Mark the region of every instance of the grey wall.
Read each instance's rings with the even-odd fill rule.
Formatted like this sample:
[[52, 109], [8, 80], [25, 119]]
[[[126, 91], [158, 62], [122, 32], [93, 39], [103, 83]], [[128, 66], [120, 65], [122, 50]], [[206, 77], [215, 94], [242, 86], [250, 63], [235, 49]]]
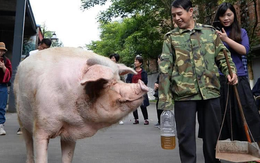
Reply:
[[154, 73], [156, 74], [152, 74], [148, 75], [148, 87], [153, 88], [154, 88], [154, 83], [155, 83], [157, 79], [158, 73]]

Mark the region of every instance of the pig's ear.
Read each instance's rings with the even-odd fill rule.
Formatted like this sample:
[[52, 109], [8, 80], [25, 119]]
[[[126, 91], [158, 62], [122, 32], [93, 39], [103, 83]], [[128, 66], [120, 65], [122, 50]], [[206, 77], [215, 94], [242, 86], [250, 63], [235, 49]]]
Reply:
[[119, 71], [119, 75], [124, 75], [129, 73], [136, 74], [137, 74], [136, 71], [135, 71], [131, 68], [128, 67], [123, 64], [117, 64]]
[[100, 80], [101, 79], [110, 80], [112, 79], [114, 75], [112, 69], [106, 66], [98, 65], [100, 64], [96, 64], [94, 65], [89, 67], [83, 72], [83, 76], [81, 82], [80, 80], [81, 85], [83, 85], [87, 83], [87, 82], [91, 82]]

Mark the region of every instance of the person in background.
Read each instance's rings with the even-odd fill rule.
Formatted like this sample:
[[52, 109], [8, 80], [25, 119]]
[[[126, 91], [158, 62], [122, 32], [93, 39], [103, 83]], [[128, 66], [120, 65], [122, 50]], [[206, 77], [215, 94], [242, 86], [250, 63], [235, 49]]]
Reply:
[[[156, 128], [160, 128], [160, 116], [163, 111], [164, 110], [158, 109], [159, 98], [158, 95], [159, 78], [159, 74], [157, 77], [156, 83], [155, 81], [154, 88], [155, 94], [154, 95], [156, 99], [156, 105], [157, 117], [158, 123], [156, 124], [155, 125]], [[157, 61], [158, 65], [160, 61], [160, 56], [159, 54]]]
[[[51, 39], [45, 38], [43, 38], [40, 42], [36, 50], [30, 51], [28, 56], [27, 57], [35, 54], [39, 51], [42, 50], [50, 48], [50, 47], [52, 43]], [[21, 135], [22, 133], [21, 129], [19, 128], [17, 131], [17, 135]]]
[[[232, 4], [224, 2], [218, 8], [215, 16], [214, 21], [220, 21], [222, 26], [221, 30], [216, 31], [219, 37], [231, 53], [232, 59], [236, 66], [238, 79], [238, 83], [237, 88], [239, 96], [243, 110], [247, 123], [255, 141], [258, 142], [260, 141], [260, 118], [256, 104], [250, 86], [244, 66], [242, 56], [245, 56], [249, 51], [249, 41], [247, 33], [245, 29], [241, 28], [238, 22], [236, 12], [234, 7]], [[221, 96], [220, 100], [223, 115], [225, 112], [227, 99], [227, 95], [229, 99], [226, 114], [225, 122], [222, 131], [221, 135], [221, 139], [226, 139], [230, 138], [236, 140], [245, 141], [247, 140], [244, 128], [244, 125], [240, 115], [238, 103], [235, 94], [233, 87], [229, 87], [227, 83], [227, 79], [225, 75], [221, 74], [220, 76], [221, 90]], [[229, 91], [229, 95], [227, 94]]]
[[120, 56], [116, 53], [114, 53], [109, 56], [109, 57], [113, 62], [118, 63], [120, 58]]
[[33, 55], [37, 52], [41, 50], [47, 49], [51, 46], [52, 42], [50, 39], [46, 38], [45, 38], [41, 40], [36, 50], [31, 51], [29, 52], [29, 56]]
[[9, 83], [12, 76], [12, 67], [11, 62], [5, 55], [5, 54], [7, 51], [6, 47], [4, 42], [0, 42], [0, 135], [6, 135], [6, 131], [4, 129], [4, 124], [6, 120], [5, 115], [8, 97], [8, 81]]
[[256, 101], [256, 103], [259, 113], [260, 111], [260, 78], [258, 78], [258, 79], [254, 86], [252, 90], [252, 92]]
[[[148, 82], [147, 75], [146, 71], [142, 68], [143, 62], [143, 58], [139, 55], [137, 55], [134, 62], [135, 70], [138, 73], [134, 75], [132, 74], [128, 74], [126, 79], [126, 83], [138, 83], [138, 80], [141, 80], [147, 85]], [[140, 106], [144, 119], [145, 120], [144, 125], [149, 125], [148, 114], [147, 110], [147, 106], [149, 106], [149, 101], [147, 93], [144, 97], [144, 100], [141, 106]], [[136, 109], [133, 113], [134, 118], [135, 120], [133, 124], [139, 124], [138, 113], [138, 112]]]
[[196, 113], [199, 124], [199, 136], [203, 141], [203, 151], [205, 163], [216, 163], [221, 162], [215, 156], [215, 149], [220, 129], [221, 117], [220, 96], [219, 69], [226, 75], [230, 84], [237, 84], [237, 80], [236, 69], [229, 52], [227, 52], [231, 68], [233, 73], [232, 78], [228, 72], [228, 68], [223, 50], [228, 51], [216, 33], [213, 26], [196, 23], [193, 17], [193, 9], [191, 0], [175, 0], [171, 6], [171, 12], [173, 20], [178, 27], [167, 33], [164, 40], [159, 65], [160, 70], [159, 87], [159, 109], [168, 110], [173, 110], [173, 105], [175, 116], [178, 142], [180, 158], [182, 163], [196, 163]]
[[[120, 58], [120, 56], [116, 53], [114, 53], [109, 56], [109, 57], [113, 62], [118, 63]], [[123, 120], [120, 120], [119, 123], [121, 125], [125, 124], [124, 123]], [[123, 82], [124, 81], [124, 77], [122, 76], [120, 76], [120, 78]]]

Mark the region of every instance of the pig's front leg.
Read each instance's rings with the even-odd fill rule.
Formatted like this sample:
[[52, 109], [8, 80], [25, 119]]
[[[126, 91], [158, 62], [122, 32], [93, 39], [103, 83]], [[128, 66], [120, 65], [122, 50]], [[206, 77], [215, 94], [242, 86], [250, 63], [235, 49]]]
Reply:
[[37, 131], [34, 137], [34, 142], [36, 153], [36, 160], [35, 158], [36, 163], [47, 163], [48, 161], [48, 151], [47, 153], [48, 148], [49, 138], [45, 137], [44, 137], [39, 133]]
[[62, 163], [71, 163], [73, 158], [75, 148], [76, 144], [76, 142], [74, 141], [65, 140], [61, 138], [60, 140], [61, 142], [62, 158]]

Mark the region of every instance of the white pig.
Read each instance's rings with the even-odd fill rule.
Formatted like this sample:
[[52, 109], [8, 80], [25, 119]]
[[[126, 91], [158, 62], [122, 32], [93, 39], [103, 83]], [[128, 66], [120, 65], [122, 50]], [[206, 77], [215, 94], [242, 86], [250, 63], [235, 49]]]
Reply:
[[[27, 152], [27, 163], [47, 163], [47, 151], [49, 139], [59, 136], [61, 140], [62, 160], [63, 163], [70, 163], [72, 160], [77, 139], [93, 136], [99, 129], [110, 126], [116, 123], [129, 113], [135, 110], [143, 102], [143, 95], [149, 90], [141, 80], [139, 83], [133, 84], [125, 83], [121, 81], [119, 75], [136, 72], [132, 69], [121, 64], [117, 64], [105, 57], [77, 48], [63, 48], [52, 48], [40, 51], [36, 54], [29, 57], [22, 61], [18, 67], [14, 84], [14, 89], [18, 119], [25, 140]], [[35, 149], [36, 156], [34, 159], [34, 149]]]

